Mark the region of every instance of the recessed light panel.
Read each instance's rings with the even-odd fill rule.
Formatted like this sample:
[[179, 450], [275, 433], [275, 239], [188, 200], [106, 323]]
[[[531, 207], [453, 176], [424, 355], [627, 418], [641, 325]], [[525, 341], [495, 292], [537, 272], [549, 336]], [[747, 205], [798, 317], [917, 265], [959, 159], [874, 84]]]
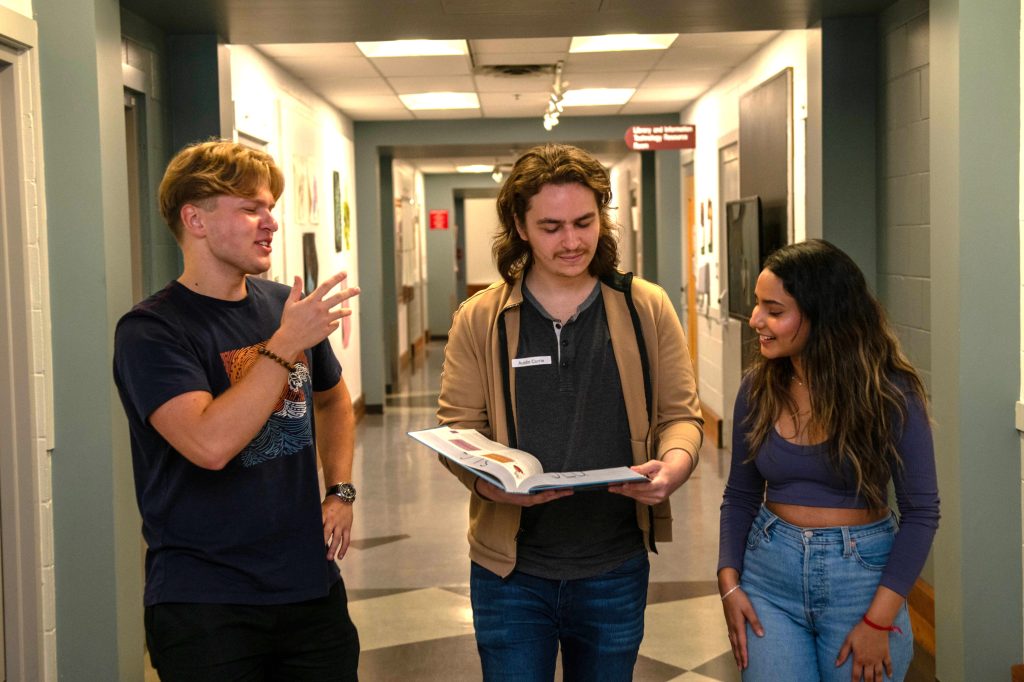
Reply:
[[669, 34], [624, 34], [597, 36], [589, 36], [573, 37], [570, 47], [570, 53], [604, 52], [646, 50], [663, 50], [669, 48], [678, 36], [677, 32]]
[[431, 56], [451, 56], [468, 54], [468, 46], [466, 40], [395, 40], [397, 41], [356, 42], [357, 46], [366, 57], [372, 58]]

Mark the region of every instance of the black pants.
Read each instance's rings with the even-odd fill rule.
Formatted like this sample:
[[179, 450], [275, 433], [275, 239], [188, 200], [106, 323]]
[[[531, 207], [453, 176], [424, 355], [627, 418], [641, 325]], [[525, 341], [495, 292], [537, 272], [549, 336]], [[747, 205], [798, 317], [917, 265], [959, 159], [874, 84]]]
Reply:
[[261, 606], [178, 603], [159, 604], [145, 608], [145, 629], [151, 660], [163, 682], [213, 682], [356, 681], [359, 647], [358, 633], [349, 616], [344, 586], [339, 579], [326, 597], [299, 603]]

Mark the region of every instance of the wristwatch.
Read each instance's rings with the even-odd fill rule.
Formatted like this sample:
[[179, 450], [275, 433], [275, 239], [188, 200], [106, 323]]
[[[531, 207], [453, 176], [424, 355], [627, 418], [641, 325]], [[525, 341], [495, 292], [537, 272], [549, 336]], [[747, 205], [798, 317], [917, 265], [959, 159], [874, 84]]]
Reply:
[[344, 504], [353, 504], [356, 498], [356, 488], [352, 483], [348, 482], [333, 484], [326, 491], [326, 495], [333, 495], [339, 498]]

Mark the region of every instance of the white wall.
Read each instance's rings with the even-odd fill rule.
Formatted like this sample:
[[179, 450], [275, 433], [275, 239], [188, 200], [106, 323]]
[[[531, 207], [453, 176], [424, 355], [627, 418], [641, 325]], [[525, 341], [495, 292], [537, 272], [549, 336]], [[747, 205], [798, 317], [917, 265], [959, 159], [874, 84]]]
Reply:
[[493, 260], [491, 252], [492, 240], [498, 226], [495, 199], [487, 198], [485, 199], [466, 199], [464, 203], [467, 285], [487, 285], [501, 279]]
[[0, 7], [5, 7], [21, 14], [29, 18], [32, 18], [32, 7], [31, 0], [0, 0]]
[[[625, 272], [641, 273], [641, 263], [638, 256], [642, 252], [641, 227], [637, 219], [640, 215], [640, 154], [635, 152], [628, 155], [610, 169], [610, 181], [612, 189], [612, 197], [609, 212], [610, 219], [619, 227], [619, 241], [620, 269]], [[636, 186], [638, 207], [635, 216], [630, 207], [630, 185]]]
[[[355, 223], [354, 156], [352, 124], [348, 119], [254, 49], [246, 46], [230, 46], [232, 97], [235, 109], [236, 135], [262, 140], [285, 174], [286, 186], [275, 212], [280, 224], [268, 277], [290, 285], [294, 276], [303, 276], [303, 233], [315, 233], [319, 282], [339, 271], [348, 272], [348, 285], [359, 285], [357, 231]], [[357, 297], [350, 302], [354, 312], [331, 337], [331, 342], [344, 369], [344, 375], [353, 400], [362, 396], [359, 345], [359, 301]], [[340, 176], [341, 251], [336, 250], [333, 178], [335, 172]], [[345, 229], [344, 208], [347, 203], [349, 226]]]
[[412, 288], [412, 299], [408, 301], [399, 298], [397, 328], [398, 333], [397, 348], [400, 356], [408, 352], [415, 341], [423, 336], [426, 329], [425, 300], [425, 205], [422, 174], [409, 163], [396, 160], [393, 165], [393, 177], [395, 216], [395, 245], [396, 269], [400, 295], [402, 287]]
[[[694, 189], [696, 206], [709, 201], [718, 206], [719, 190], [718, 182], [719, 146], [724, 139], [733, 137], [738, 129], [739, 100], [741, 96], [786, 68], [793, 70], [793, 185], [792, 207], [794, 240], [805, 239], [805, 129], [807, 89], [807, 36], [805, 31], [786, 31], [738, 67], [708, 92], [681, 113], [680, 122], [696, 125], [696, 147], [694, 151]], [[719, 256], [727, 248], [718, 210], [704, 229], [713, 230], [715, 248], [711, 254], [698, 254], [696, 267], [708, 262], [710, 273], [708, 304], [700, 308], [698, 323], [698, 356], [699, 392], [703, 403], [726, 421], [722, 430], [730, 429], [733, 395], [726, 395], [725, 373], [738, 369], [723, 361], [723, 349], [726, 333], [717, 299], [723, 287]], [[699, 208], [697, 222], [697, 241], [701, 244]], [[731, 325], [742, 324], [732, 320]]]

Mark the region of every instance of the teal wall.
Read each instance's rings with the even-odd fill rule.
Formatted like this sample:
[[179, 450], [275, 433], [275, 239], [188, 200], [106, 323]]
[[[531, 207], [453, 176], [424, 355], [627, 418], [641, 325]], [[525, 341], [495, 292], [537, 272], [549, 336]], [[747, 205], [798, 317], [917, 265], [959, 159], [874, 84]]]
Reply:
[[[548, 141], [580, 144], [585, 147], [587, 142], [622, 139], [628, 126], [643, 124], [677, 124], [679, 115], [592, 117], [565, 117], [552, 132], [545, 134], [538, 118], [514, 119], [430, 120], [406, 122], [358, 122], [354, 123], [356, 180], [356, 215], [359, 244], [359, 259], [361, 310], [359, 323], [362, 352], [361, 365], [365, 404], [370, 410], [384, 404], [388, 358], [379, 353], [380, 341], [395, 324], [395, 301], [386, 297], [386, 290], [394, 285], [393, 263], [385, 241], [394, 228], [383, 206], [380, 192], [381, 156], [392, 153], [388, 148], [408, 146], [484, 144], [505, 143], [520, 147]], [[659, 179], [659, 202], [666, 202], [661, 211], [667, 217], [680, 216], [678, 152], [657, 152], [675, 159], [675, 183], [663, 187]], [[665, 249], [672, 249], [670, 233], [674, 233], [675, 249], [664, 253], [679, 253], [680, 225], [678, 221], [673, 225], [658, 225], [658, 234], [666, 238]], [[665, 288], [678, 306], [681, 275], [678, 282], [666, 282]], [[667, 209], [673, 200], [678, 207], [673, 211]]]
[[166, 37], [161, 30], [127, 10], [121, 9], [121, 31], [123, 36], [139, 44], [153, 55], [154, 62], [149, 91], [143, 93], [145, 122], [145, 167], [141, 169], [143, 187], [141, 212], [143, 220], [142, 240], [145, 295], [155, 292], [180, 274], [182, 265], [180, 249], [160, 213], [158, 201], [158, 189], [166, 164], [176, 150], [172, 148], [170, 138], [170, 115], [168, 103], [169, 97], [163, 82], [164, 67], [167, 63]]
[[[427, 230], [426, 241], [428, 289], [428, 329], [432, 337], [446, 336], [451, 324], [451, 317], [460, 297], [456, 294], [455, 271], [455, 243], [456, 205], [454, 193], [460, 189], [476, 188], [497, 189], [489, 174], [457, 174], [432, 174], [424, 176], [425, 208], [429, 217], [429, 210], [448, 210], [450, 230]], [[457, 229], [465, 231], [465, 225], [459, 225]]]
[[1022, 660], [1021, 442], [1014, 424], [1014, 408], [1020, 392], [1020, 279], [1019, 244], [1020, 50], [1020, 2], [986, 1], [931, 0], [930, 7], [930, 110], [932, 371], [933, 411], [942, 518], [934, 549], [938, 680], [1007, 680], [1010, 666]]
[[115, 0], [33, 0], [39, 31], [40, 85], [46, 173], [54, 396], [55, 445], [52, 456], [52, 472], [58, 676], [70, 680], [142, 680], [143, 655], [141, 540], [132, 482], [126, 423], [110, 376], [114, 323], [130, 305], [131, 290], [119, 6]]

